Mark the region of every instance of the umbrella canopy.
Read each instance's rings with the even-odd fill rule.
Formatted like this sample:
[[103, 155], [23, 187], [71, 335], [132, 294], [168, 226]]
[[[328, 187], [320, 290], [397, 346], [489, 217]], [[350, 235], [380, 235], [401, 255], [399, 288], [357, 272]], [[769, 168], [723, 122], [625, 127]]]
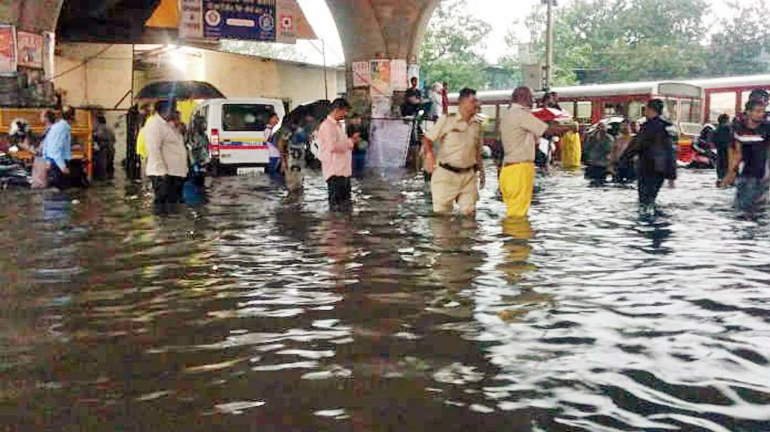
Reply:
[[196, 81], [162, 81], [149, 84], [146, 86], [137, 94], [136, 99], [149, 99], [162, 100], [175, 99], [180, 100], [203, 99], [216, 99], [225, 98], [225, 95], [212, 85], [206, 82]]
[[547, 122], [568, 122], [572, 120], [572, 115], [565, 111], [554, 108], [537, 108], [532, 111], [533, 115], [542, 121]]

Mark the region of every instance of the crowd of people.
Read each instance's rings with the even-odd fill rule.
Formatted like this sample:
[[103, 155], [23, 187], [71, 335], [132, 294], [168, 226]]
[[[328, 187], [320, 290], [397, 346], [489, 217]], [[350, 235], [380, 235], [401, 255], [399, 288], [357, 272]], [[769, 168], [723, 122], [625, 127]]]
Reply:
[[[525, 217], [529, 211], [538, 166], [547, 170], [549, 155], [544, 155], [538, 144], [543, 140], [558, 143], [558, 158], [566, 169], [583, 168], [591, 186], [603, 186], [608, 178], [621, 183], [636, 181], [640, 208], [643, 213], [654, 213], [656, 197], [666, 180], [673, 187], [677, 174], [677, 134], [675, 126], [664, 118], [664, 102], [658, 99], [648, 101], [641, 124], [624, 119], [614, 122], [601, 122], [581, 134], [577, 123], [545, 122], [533, 113], [533, 91], [521, 86], [513, 92], [510, 106], [500, 118], [500, 150], [492, 155], [497, 161], [499, 190], [509, 217]], [[328, 188], [328, 200], [331, 211], [344, 211], [351, 208], [351, 177], [363, 171], [368, 144], [368, 130], [359, 114], [350, 115], [351, 105], [342, 97], [331, 102], [323, 101], [296, 109], [281, 121], [277, 114], [271, 114], [264, 130], [270, 151], [269, 173], [282, 181], [291, 194], [303, 188], [303, 169], [309, 165], [308, 144], [315, 140], [319, 143], [318, 161]], [[424, 170], [428, 175], [433, 212], [450, 214], [456, 204], [463, 215], [475, 215], [479, 192], [486, 184], [482, 158], [483, 138], [479, 103], [474, 89], [464, 88], [459, 92], [458, 113], [448, 113], [445, 85], [436, 85], [431, 96], [442, 112], [420, 140]], [[174, 100], [161, 100], [154, 104], [154, 113], [147, 117], [137, 136], [137, 151], [155, 195], [155, 205], [161, 212], [183, 201], [183, 186], [189, 180], [201, 187], [204, 168], [210, 160], [205, 118], [193, 118], [189, 128], [182, 123]], [[755, 209], [766, 202], [770, 188], [770, 172], [767, 165], [770, 146], [770, 125], [766, 113], [770, 97], [765, 90], [756, 90], [750, 95], [744, 111], [731, 122], [729, 116], [721, 114], [717, 126], [706, 130], [698, 145], [713, 148], [718, 188], [737, 186], [736, 205], [743, 210]], [[66, 107], [59, 113], [47, 110], [40, 115], [46, 129], [37, 146], [30, 146], [37, 156], [33, 165], [33, 187], [68, 188], [72, 182], [72, 151], [71, 124], [75, 114], [74, 109]], [[94, 129], [95, 177], [113, 178], [115, 134], [107, 127], [104, 116], [99, 114]], [[403, 109], [410, 114], [423, 101], [414, 79]], [[560, 110], [556, 93], [546, 93], [539, 107]]]

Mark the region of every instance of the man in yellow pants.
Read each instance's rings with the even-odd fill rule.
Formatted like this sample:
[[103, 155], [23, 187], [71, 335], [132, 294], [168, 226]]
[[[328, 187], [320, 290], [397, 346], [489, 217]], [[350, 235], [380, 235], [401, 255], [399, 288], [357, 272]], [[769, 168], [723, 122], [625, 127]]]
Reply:
[[536, 147], [538, 138], [546, 134], [553, 135], [562, 135], [568, 132], [576, 130], [575, 126], [550, 126], [535, 117], [530, 111], [533, 105], [532, 92], [528, 87], [520, 87], [513, 91], [512, 105], [502, 117], [501, 128], [502, 141], [505, 154], [499, 180], [502, 196], [507, 208], [507, 216], [512, 217], [526, 217], [530, 206], [534, 188]]

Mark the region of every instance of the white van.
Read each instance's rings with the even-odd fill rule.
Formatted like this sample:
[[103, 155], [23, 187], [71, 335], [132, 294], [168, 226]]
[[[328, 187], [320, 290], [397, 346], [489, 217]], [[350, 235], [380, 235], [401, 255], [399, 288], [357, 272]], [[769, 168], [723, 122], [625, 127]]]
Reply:
[[[255, 98], [247, 98], [231, 99], [214, 99], [206, 100], [193, 111], [193, 118], [200, 115], [206, 119], [210, 153], [215, 173], [226, 173], [230, 172], [247, 173], [254, 171], [261, 171], [269, 162], [269, 150], [266, 140], [268, 133], [266, 126], [270, 116], [274, 113], [278, 115], [280, 121], [284, 120], [285, 112], [283, 102], [277, 99]], [[273, 133], [280, 127], [280, 123], [274, 129]]]

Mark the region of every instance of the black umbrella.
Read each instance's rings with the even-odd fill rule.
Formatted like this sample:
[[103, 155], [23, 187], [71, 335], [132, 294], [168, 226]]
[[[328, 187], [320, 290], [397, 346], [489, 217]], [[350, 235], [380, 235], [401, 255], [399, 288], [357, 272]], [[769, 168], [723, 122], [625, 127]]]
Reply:
[[153, 99], [162, 100], [175, 99], [179, 100], [200, 99], [216, 99], [225, 98], [225, 95], [212, 85], [206, 82], [196, 81], [163, 81], [153, 83], [146, 86], [137, 94], [136, 99]]

